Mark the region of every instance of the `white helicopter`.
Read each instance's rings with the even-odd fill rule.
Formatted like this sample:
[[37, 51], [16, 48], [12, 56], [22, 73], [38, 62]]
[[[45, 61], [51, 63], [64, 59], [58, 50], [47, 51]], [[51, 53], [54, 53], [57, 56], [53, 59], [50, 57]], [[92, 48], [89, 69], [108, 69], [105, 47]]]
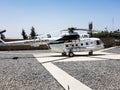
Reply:
[[69, 28], [66, 30], [62, 30], [65, 31], [69, 31], [68, 34], [62, 35], [61, 37], [57, 38], [52, 41], [49, 42], [49, 45], [51, 49], [53, 52], [62, 53], [63, 56], [68, 55], [69, 57], [73, 57], [74, 56], [74, 52], [82, 52], [86, 51], [90, 53], [87, 54], [92, 55], [93, 55], [93, 51], [98, 50], [104, 48], [104, 45], [102, 41], [98, 38], [82, 37], [78, 34], [79, 33], [74, 31], [80, 30], [85, 31], [89, 31], [89, 34], [92, 34], [92, 30], [90, 29], [91, 30], [86, 29], [82, 29], [71, 27], [73, 28]]

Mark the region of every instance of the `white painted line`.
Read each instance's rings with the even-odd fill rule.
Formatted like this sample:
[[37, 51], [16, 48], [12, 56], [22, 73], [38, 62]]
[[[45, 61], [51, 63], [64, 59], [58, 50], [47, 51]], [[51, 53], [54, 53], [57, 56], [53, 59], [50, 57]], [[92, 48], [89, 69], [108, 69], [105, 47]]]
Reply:
[[82, 83], [71, 76], [64, 71], [59, 68], [51, 63], [45, 63], [47, 64], [43, 64], [43, 65], [53, 76], [65, 89], [66, 90], [68, 90], [68, 86], [69, 88], [69, 90], [88, 90], [92, 90], [92, 89]]
[[101, 51], [100, 52], [112, 49], [116, 48], [116, 46], [114, 47], [112, 47], [99, 50], [97, 51]]
[[[53, 64], [51, 63], [43, 63], [42, 65], [52, 74], [50, 75], [54, 75], [53, 76], [65, 89], [66, 90], [92, 90], [92, 89], [82, 83], [71, 76], [64, 71], [59, 68]], [[36, 59], [41, 63], [41, 59], [39, 58]]]
[[94, 58], [98, 59], [96, 58], [101, 59], [99, 58], [103, 59], [101, 58], [109, 60], [111, 59], [114, 60], [116, 59], [120, 59], [120, 54], [110, 54], [110, 55], [98, 56], [94, 56]]
[[[59, 61], [59, 60], [61, 61], [62, 59], [64, 60], [65, 58], [67, 58], [67, 57], [61, 57], [61, 56], [57, 56], [57, 55], [60, 55], [55, 53], [55, 54], [53, 53], [53, 54], [49, 53], [48, 54], [46, 53], [46, 54], [33, 54], [36, 58], [39, 58], [41, 63], [52, 62], [52, 61]], [[57, 57], [56, 57], [57, 56]]]
[[[41, 63], [48, 63], [48, 62], [68, 62], [68, 61], [96, 61], [96, 60], [104, 60], [102, 58], [98, 58], [98, 57], [95, 58], [95, 56], [75, 56], [71, 58], [70, 57], [67, 57], [67, 56], [63, 57], [63, 56], [57, 56], [56, 58], [55, 55], [59, 55], [60, 54], [52, 53], [52, 54], [34, 54], [34, 55], [36, 58], [40, 58], [40, 61]], [[100, 57], [102, 57], [101, 54]], [[53, 54], [54, 56], [52, 56]], [[93, 58], [94, 57], [94, 58]]]

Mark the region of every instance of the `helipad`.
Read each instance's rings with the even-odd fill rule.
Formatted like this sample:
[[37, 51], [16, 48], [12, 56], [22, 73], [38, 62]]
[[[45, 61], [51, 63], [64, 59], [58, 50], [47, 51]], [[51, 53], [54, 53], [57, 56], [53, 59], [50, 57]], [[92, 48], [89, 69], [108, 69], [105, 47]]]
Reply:
[[[111, 60], [120, 60], [120, 54], [112, 53], [102, 52], [105, 50], [100, 50], [102, 51], [98, 51], [94, 52], [94, 55], [92, 56], [88, 56], [87, 53], [76, 53], [76, 55], [75, 56], [71, 58], [66, 56], [64, 57], [57, 53], [48, 53], [40, 54], [42, 53], [38, 54], [40, 53], [34, 54], [34, 55], [41, 64], [50, 72], [53, 76], [65, 89], [66, 90], [91, 90], [94, 88], [91, 88], [78, 80], [71, 75], [69, 73], [59, 67], [63, 67], [62, 66], [58, 67], [59, 65], [57, 66], [52, 63], [58, 63], [62, 62], [60, 63], [71, 62], [81, 62], [81, 61], [83, 62], [88, 61], [93, 62], [91, 61], [96, 61]], [[113, 49], [115, 48], [111, 48], [109, 49]]]
[[22, 90], [26, 89], [31, 90], [59, 90], [120, 90], [120, 48], [118, 47], [112, 47], [114, 48], [105, 49], [98, 51], [94, 52], [94, 54], [95, 55], [89, 56], [87, 52], [83, 53], [75, 53], [74, 57], [63, 56], [62, 57], [60, 53], [52, 53], [48, 50], [36, 50], [16, 51], [0, 51], [0, 81], [0, 88], [5, 89], [13, 89], [18, 90], [18, 89]]

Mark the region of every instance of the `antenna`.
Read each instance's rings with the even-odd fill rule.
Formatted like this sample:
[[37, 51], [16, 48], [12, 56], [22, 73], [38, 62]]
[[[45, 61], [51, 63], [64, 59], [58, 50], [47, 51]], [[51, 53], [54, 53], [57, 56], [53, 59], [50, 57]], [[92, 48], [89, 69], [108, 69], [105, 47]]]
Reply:
[[88, 26], [89, 30], [89, 32], [88, 32], [90, 35], [91, 38], [92, 34], [93, 24], [91, 21]]

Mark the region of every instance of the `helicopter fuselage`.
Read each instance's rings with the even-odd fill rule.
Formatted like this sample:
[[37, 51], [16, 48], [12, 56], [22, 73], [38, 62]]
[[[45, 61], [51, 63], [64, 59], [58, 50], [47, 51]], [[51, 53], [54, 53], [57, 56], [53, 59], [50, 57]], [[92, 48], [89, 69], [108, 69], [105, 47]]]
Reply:
[[92, 52], [96, 50], [98, 50], [104, 48], [104, 44], [102, 42], [99, 38], [80, 38], [79, 35], [66, 35], [54, 41], [49, 43], [49, 45], [52, 51], [59, 53], [66, 53], [70, 54], [68, 53], [78, 52], [82, 52], [86, 51], [91, 52], [92, 50]]

